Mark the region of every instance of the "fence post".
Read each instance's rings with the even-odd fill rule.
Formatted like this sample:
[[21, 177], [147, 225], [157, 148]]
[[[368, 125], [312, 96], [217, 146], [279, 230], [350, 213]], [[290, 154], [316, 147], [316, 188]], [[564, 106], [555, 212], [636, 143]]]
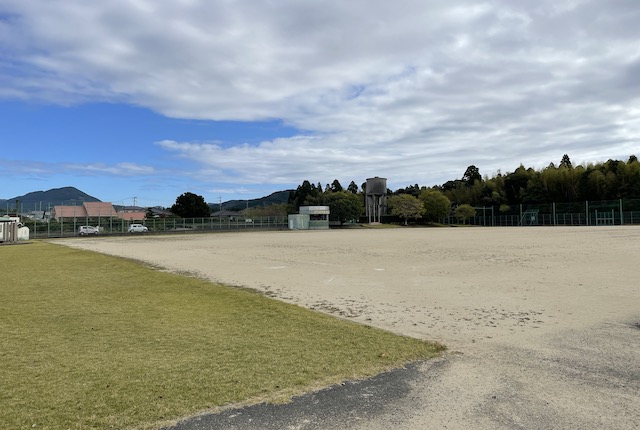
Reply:
[[523, 207], [522, 209], [522, 204], [520, 204], [519, 207], [520, 211], [519, 216], [519, 220], [518, 224], [519, 226], [522, 221], [523, 211], [522, 212]]
[[620, 213], [620, 225], [622, 225], [624, 224], [623, 209], [623, 200], [621, 199], [619, 199]]
[[588, 201], [585, 201], [585, 205], [586, 219], [586, 225], [588, 226], [590, 225], [589, 218], [589, 206]]

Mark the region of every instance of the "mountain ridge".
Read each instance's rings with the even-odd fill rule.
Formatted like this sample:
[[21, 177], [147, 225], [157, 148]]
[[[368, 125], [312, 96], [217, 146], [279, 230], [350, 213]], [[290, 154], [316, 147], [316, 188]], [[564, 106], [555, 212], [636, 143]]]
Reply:
[[44, 210], [48, 208], [41, 205], [80, 205], [84, 202], [100, 202], [102, 201], [72, 186], [67, 187], [55, 188], [44, 191], [41, 190], [30, 192], [21, 196], [18, 196], [7, 199], [0, 199], [0, 206], [11, 205], [14, 209], [18, 200], [22, 211], [39, 210]]
[[280, 204], [288, 202], [290, 192], [294, 191], [296, 190], [283, 190], [274, 192], [269, 195], [260, 198], [243, 200], [231, 200], [221, 203], [208, 203], [213, 213], [220, 210], [239, 211], [244, 209], [275, 204]]
[[[55, 188], [44, 191], [41, 190], [30, 192], [26, 194], [6, 199], [0, 199], [0, 208], [7, 207], [11, 210], [15, 210], [16, 200], [20, 203], [21, 212], [36, 210], [47, 210], [47, 206], [60, 205], [80, 205], [85, 202], [101, 202], [101, 200], [82, 191], [72, 186]], [[295, 190], [284, 190], [274, 192], [266, 196], [260, 198], [244, 200], [231, 200], [220, 203], [207, 203], [214, 212], [220, 210], [221, 206], [223, 210], [238, 211], [250, 207], [267, 206], [273, 204], [288, 203], [289, 193]]]

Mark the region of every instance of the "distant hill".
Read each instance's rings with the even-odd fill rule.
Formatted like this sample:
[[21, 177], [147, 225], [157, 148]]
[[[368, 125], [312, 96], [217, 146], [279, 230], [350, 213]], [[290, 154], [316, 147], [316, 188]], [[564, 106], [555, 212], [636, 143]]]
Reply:
[[100, 200], [81, 191], [74, 187], [65, 187], [61, 188], [57, 188], [46, 191], [39, 191], [31, 192], [21, 196], [18, 196], [7, 199], [0, 199], [0, 207], [8, 205], [12, 208], [15, 208], [16, 200], [19, 200], [20, 207], [23, 212], [34, 210], [46, 209], [48, 205], [80, 205], [84, 202], [100, 202]]
[[[8, 204], [10, 212], [15, 209], [16, 200], [19, 200], [22, 213], [34, 210], [45, 210], [47, 207], [57, 205], [82, 205], [83, 202], [100, 202], [102, 201], [83, 192], [74, 187], [64, 187], [41, 191], [30, 192], [24, 195], [5, 199], [0, 199], [0, 208], [6, 208]], [[272, 204], [288, 203], [289, 193], [296, 190], [284, 190], [275, 192], [265, 197], [247, 200], [232, 200], [222, 203], [222, 210], [238, 211], [250, 207], [268, 206]], [[220, 209], [220, 204], [216, 203], [208, 203], [214, 213]]]
[[[244, 209], [262, 206], [268, 206], [274, 204], [288, 203], [289, 193], [296, 190], [285, 190], [272, 193], [268, 196], [256, 199], [244, 200], [232, 200], [222, 203], [222, 210], [239, 211]], [[216, 203], [209, 203], [213, 213], [220, 210], [220, 204]]]

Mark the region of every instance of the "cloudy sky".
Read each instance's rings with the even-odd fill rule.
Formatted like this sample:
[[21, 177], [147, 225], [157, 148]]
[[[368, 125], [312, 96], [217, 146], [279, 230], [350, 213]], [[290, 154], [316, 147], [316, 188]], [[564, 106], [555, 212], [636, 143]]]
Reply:
[[300, 184], [304, 179], [325, 184], [338, 178], [344, 186], [374, 176], [386, 177], [392, 190], [415, 183], [430, 186], [461, 177], [468, 165], [475, 164], [483, 175], [512, 171], [520, 165], [541, 168], [569, 153], [574, 165], [640, 155], [640, 2], [636, 0], [397, 0], [277, 0], [113, 0], [102, 2], [78, 0], [1, 0], [0, 11], [0, 198], [65, 186], [76, 187], [104, 201], [170, 206], [181, 193], [191, 191], [212, 202], [259, 197]]

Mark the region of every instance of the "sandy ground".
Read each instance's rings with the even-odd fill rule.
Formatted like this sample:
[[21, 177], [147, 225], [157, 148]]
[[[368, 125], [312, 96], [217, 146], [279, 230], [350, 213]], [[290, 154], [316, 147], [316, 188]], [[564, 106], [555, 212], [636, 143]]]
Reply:
[[[369, 416], [343, 415], [339, 423], [301, 415], [288, 428], [338, 428], [371, 429], [471, 428], [484, 429], [540, 428], [621, 429], [640, 428], [640, 227], [382, 229], [221, 233], [205, 235], [117, 237], [59, 241], [67, 245], [141, 260], [169, 270], [187, 272], [223, 283], [253, 288], [276, 298], [402, 334], [442, 342], [450, 351], [442, 358], [421, 364], [408, 392], [391, 399]], [[235, 424], [224, 428], [250, 428]]]

